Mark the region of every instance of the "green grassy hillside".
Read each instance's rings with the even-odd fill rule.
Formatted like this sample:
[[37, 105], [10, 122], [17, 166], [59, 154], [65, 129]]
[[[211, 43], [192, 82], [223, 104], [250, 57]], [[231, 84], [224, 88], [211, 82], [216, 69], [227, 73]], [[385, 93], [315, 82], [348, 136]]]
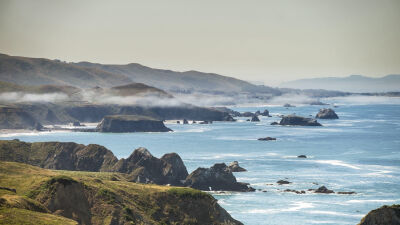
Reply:
[[[133, 183], [127, 181], [126, 175], [118, 173], [95, 172], [59, 171], [48, 170], [20, 163], [0, 161], [0, 212], [0, 224], [22, 224], [26, 223], [41, 224], [72, 224], [76, 221], [81, 224], [241, 224], [230, 216], [217, 202], [211, 195], [194, 189]], [[16, 189], [16, 193], [3, 188]]]

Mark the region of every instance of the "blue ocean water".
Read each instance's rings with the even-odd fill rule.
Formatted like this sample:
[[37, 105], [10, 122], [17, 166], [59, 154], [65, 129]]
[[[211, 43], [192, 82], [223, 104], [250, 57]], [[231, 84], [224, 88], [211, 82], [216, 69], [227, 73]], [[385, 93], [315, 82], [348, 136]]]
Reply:
[[[1, 137], [1, 139], [11, 139], [18, 138], [24, 141], [34, 142], [41, 141], [72, 141], [85, 144], [95, 143], [106, 146], [118, 157], [128, 157], [135, 148], [143, 146], [149, 149], [152, 154], [159, 157], [168, 152], [177, 152], [183, 159], [189, 172], [199, 167], [209, 167], [216, 163], [222, 162], [229, 163], [236, 160], [249, 172], [235, 173], [237, 180], [250, 183], [254, 188], [266, 191], [257, 191], [253, 193], [228, 193], [214, 194], [220, 203], [234, 218], [251, 225], [294, 224], [357, 224], [366, 213], [385, 204], [400, 204], [400, 104], [340, 104], [335, 110], [341, 119], [335, 120], [318, 120], [324, 125], [320, 127], [301, 127], [271, 126], [270, 123], [280, 119], [275, 115], [295, 113], [304, 116], [315, 115], [322, 106], [300, 106], [292, 108], [274, 107], [260, 107], [234, 108], [239, 111], [252, 111], [268, 109], [274, 117], [260, 117], [261, 122], [247, 122], [245, 118], [239, 118], [239, 122], [216, 122], [206, 125], [195, 124], [191, 125], [168, 124], [175, 131], [171, 133], [141, 133], [119, 134], [89, 133], [44, 133], [37, 135], [10, 135]], [[286, 189], [304, 190], [318, 188], [321, 184], [335, 191], [356, 191], [355, 195], [317, 194], [309, 192], [305, 194], [298, 194], [282, 191]], [[260, 141], [256, 139], [265, 136], [276, 137], [278, 141]], [[276, 185], [277, 180], [286, 179], [293, 183], [286, 185]], [[302, 154], [307, 155], [307, 159], [296, 158]]]

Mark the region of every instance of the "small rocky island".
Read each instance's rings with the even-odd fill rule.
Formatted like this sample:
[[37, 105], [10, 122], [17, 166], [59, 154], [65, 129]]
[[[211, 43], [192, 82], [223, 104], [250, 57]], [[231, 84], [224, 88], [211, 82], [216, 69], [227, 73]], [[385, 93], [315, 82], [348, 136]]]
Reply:
[[335, 112], [335, 111], [329, 108], [325, 108], [323, 109], [319, 109], [321, 110], [317, 113], [316, 118], [321, 119], [339, 119], [338, 115]]
[[103, 119], [97, 127], [99, 132], [111, 132], [115, 133], [132, 132], [168, 132], [173, 130], [168, 128], [164, 125], [163, 121], [150, 117], [146, 116], [132, 115], [110, 115], [112, 116], [107, 116], [103, 118]]
[[283, 116], [280, 122], [279, 121], [279, 125], [283, 125], [298, 126], [322, 126], [321, 124], [317, 122], [317, 120], [309, 118], [307, 118], [295, 115], [290, 115], [286, 116]]

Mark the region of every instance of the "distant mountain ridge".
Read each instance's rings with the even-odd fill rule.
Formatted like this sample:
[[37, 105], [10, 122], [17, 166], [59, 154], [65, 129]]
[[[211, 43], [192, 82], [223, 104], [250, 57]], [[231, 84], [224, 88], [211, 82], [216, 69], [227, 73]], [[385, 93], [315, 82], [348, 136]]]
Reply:
[[400, 75], [393, 74], [378, 78], [368, 77], [360, 75], [353, 75], [346, 77], [336, 77], [316, 78], [302, 79], [281, 83], [280, 87], [290, 88], [309, 89], [320, 89], [341, 91], [350, 92], [387, 92], [400, 91]]
[[155, 69], [134, 63], [123, 65], [110, 65], [86, 62], [72, 63], [68, 63], [57, 60], [53, 60], [41, 58], [32, 58], [15, 56], [11, 56], [4, 54], [0, 54], [0, 81], [10, 82], [21, 85], [68, 85], [83, 88], [90, 88], [98, 86], [103, 87], [110, 87], [128, 84], [133, 82], [138, 83], [142, 83], [168, 91], [180, 92], [264, 92], [280, 94], [280, 90], [268, 87], [255, 85], [245, 81], [212, 73], [206, 73], [195, 71], [178, 72], [169, 70]]

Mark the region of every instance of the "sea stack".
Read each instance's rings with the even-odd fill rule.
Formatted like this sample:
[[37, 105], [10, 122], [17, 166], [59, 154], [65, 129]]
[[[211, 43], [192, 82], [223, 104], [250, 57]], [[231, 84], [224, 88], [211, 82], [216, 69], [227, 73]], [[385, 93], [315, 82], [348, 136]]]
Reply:
[[150, 117], [146, 116], [130, 115], [113, 115], [104, 117], [100, 124], [97, 126], [98, 132], [112, 132], [116, 133], [133, 132], [168, 132], [173, 130], [168, 128], [164, 125], [163, 121]]
[[287, 116], [283, 116], [279, 124], [279, 125], [283, 125], [300, 126], [323, 126], [314, 119], [298, 116], [294, 115], [289, 115]]
[[319, 109], [321, 110], [317, 113], [316, 118], [321, 119], [339, 119], [338, 115], [335, 112], [335, 111], [329, 108], [325, 108], [323, 109]]

